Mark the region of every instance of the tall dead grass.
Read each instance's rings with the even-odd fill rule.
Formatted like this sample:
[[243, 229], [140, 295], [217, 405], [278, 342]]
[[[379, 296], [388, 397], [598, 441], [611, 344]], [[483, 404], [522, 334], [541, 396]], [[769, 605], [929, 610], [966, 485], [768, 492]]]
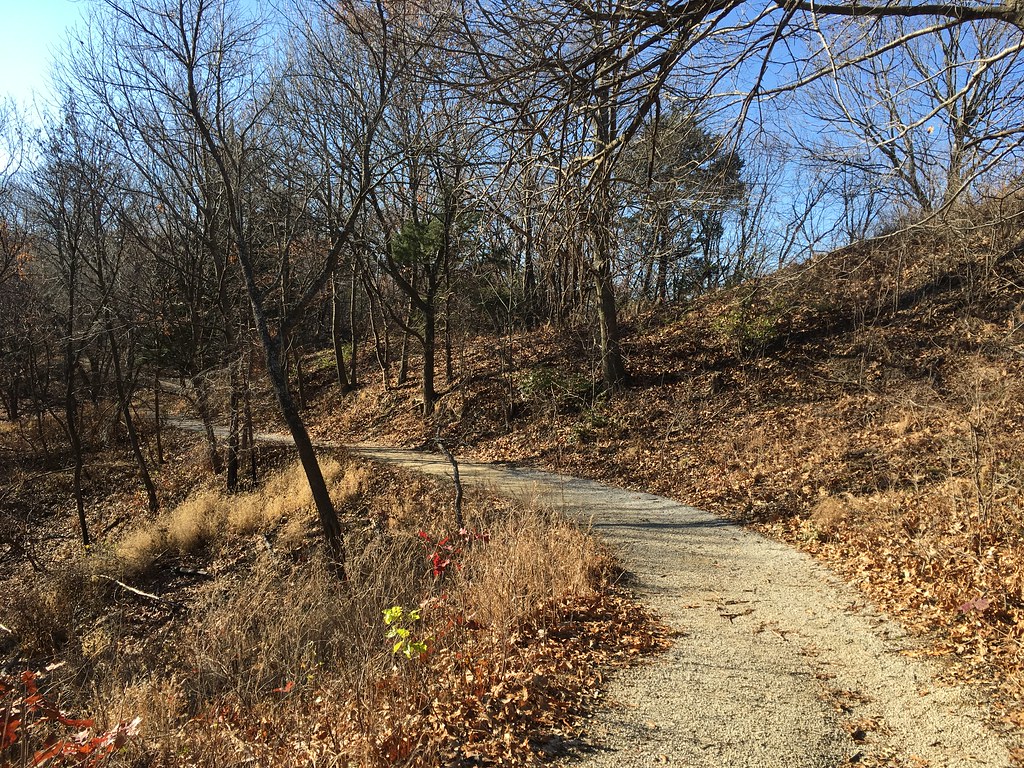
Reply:
[[[229, 496], [208, 490], [195, 494], [165, 516], [139, 525], [109, 550], [28, 587], [23, 602], [0, 615], [19, 614], [12, 623], [27, 656], [70, 662], [51, 679], [73, 710], [96, 716], [101, 727], [135, 716], [143, 717], [144, 737], [116, 760], [156, 766], [220, 766], [241, 761], [280, 765], [384, 765], [409, 756], [414, 743], [429, 762], [454, 745], [437, 735], [424, 713], [437, 701], [456, 708], [457, 685], [469, 685], [460, 665], [498, 653], [491, 661], [474, 662], [477, 675], [500, 675], [516, 650], [511, 636], [554, 602], [592, 595], [609, 558], [591, 537], [558, 515], [470, 493], [464, 511], [473, 536], [452, 539], [451, 564], [435, 576], [430, 560], [432, 544], [449, 532], [448, 493], [429, 481], [360, 464], [331, 462], [324, 467], [339, 507], [347, 499], [362, 512], [362, 523], [349, 531], [348, 581], [342, 584], [314, 547], [295, 558], [284, 547], [252, 547], [246, 536], [260, 531], [277, 543], [290, 525], [312, 523], [311, 503], [300, 468], [291, 467], [270, 478], [259, 492]], [[178, 613], [119, 592], [94, 576], [99, 570], [120, 568], [119, 575], [159, 579], [158, 560], [202, 555], [221, 576], [165, 596], [186, 608]], [[382, 618], [386, 608], [419, 606], [423, 617], [409, 629], [429, 646], [426, 659], [395, 657]], [[472, 690], [493, 685], [482, 678], [472, 683]], [[387, 519], [387, 525], [365, 525], [374, 517]]]
[[[271, 474], [264, 486], [254, 491], [232, 494], [213, 489], [202, 490], [192, 495], [168, 513], [154, 520], [144, 521], [122, 537], [114, 546], [114, 554], [125, 575], [136, 578], [151, 569], [160, 556], [166, 553], [189, 554], [231, 535], [247, 535], [276, 528], [283, 522], [291, 522], [283, 533], [290, 545], [303, 535], [301, 512], [314, 503], [301, 464], [296, 463], [287, 469]], [[345, 472], [338, 460], [328, 459], [322, 462], [322, 470], [337, 504], [342, 507], [365, 487], [366, 471], [353, 465]]]

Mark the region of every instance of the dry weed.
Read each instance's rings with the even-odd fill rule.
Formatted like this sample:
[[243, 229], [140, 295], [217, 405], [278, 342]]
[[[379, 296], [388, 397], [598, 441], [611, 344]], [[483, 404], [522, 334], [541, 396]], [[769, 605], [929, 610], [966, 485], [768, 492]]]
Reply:
[[[173, 551], [182, 554], [193, 553], [229, 535], [243, 536], [268, 531], [287, 521], [283, 543], [297, 547], [305, 538], [307, 518], [302, 512], [312, 506], [312, 497], [301, 465], [297, 463], [271, 474], [262, 488], [251, 492], [229, 494], [221, 490], [207, 489], [198, 491], [160, 518], [145, 521], [122, 536], [114, 546], [121, 572], [137, 577], [148, 572], [163, 553]], [[366, 487], [367, 470], [351, 462], [346, 469], [336, 460], [328, 459], [322, 462], [322, 470], [338, 506], [351, 503], [353, 497]]]
[[[589, 536], [551, 512], [524, 509], [471, 491], [465, 499], [466, 524], [474, 533], [454, 537], [448, 564], [438, 573], [430, 548], [450, 530], [451, 489], [421, 478], [350, 462], [332, 462], [325, 467], [336, 502], [358, 512], [364, 526], [350, 526], [346, 583], [306, 544], [313, 519], [307, 486], [297, 466], [272, 475], [260, 491], [230, 496], [206, 488], [164, 515], [141, 523], [107, 547], [101, 546], [51, 577], [36, 578], [1, 615], [15, 633], [22, 652], [42, 664], [56, 658], [68, 662], [51, 677], [72, 710], [95, 717], [100, 728], [141, 715], [144, 724], [142, 738], [110, 763], [154, 766], [293, 765], [434, 765], [486, 755], [509, 766], [532, 761], [531, 727], [563, 728], [580, 701], [593, 701], [590, 665], [566, 662], [621, 640], [614, 623], [627, 614], [625, 601], [603, 603], [596, 587], [609, 560]], [[392, 606], [418, 607], [423, 616], [412, 629], [429, 650], [421, 659], [393, 655], [382, 616]], [[648, 618], [631, 617], [624, 647], [606, 651], [607, 658], [624, 658], [655, 645]], [[157, 593], [156, 600], [113, 585], [100, 573]], [[515, 691], [517, 706], [502, 704], [494, 690]], [[273, 549], [246, 540], [254, 532], [265, 533]], [[542, 625], [561, 632], [559, 641], [533, 628]], [[183, 571], [200, 575], [182, 580], [175, 568], [186, 554]], [[589, 617], [574, 630], [564, 616]], [[570, 633], [584, 632], [577, 649]], [[383, 516], [388, 525], [364, 525]]]
[[461, 590], [467, 605], [471, 605], [476, 620], [488, 626], [508, 628], [557, 596], [580, 596], [592, 594], [595, 574], [606, 564], [607, 557], [595, 539], [558, 515], [533, 508], [520, 510], [500, 520], [490, 531], [490, 542], [473, 553], [471, 565], [462, 572]]

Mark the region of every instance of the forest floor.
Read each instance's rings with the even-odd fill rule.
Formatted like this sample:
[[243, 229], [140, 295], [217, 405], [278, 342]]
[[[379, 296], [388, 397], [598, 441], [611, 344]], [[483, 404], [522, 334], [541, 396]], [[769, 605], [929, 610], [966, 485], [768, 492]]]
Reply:
[[370, 441], [430, 449], [438, 433], [464, 458], [542, 468], [662, 495], [711, 511], [812, 555], [922, 643], [910, 653], [939, 662], [943, 681], [968, 683], [990, 704], [989, 723], [1008, 737], [1019, 761], [1024, 710], [1024, 395], [1024, 264], [1010, 237], [982, 225], [907, 235], [861, 244], [682, 306], [633, 313], [626, 318], [624, 347], [633, 383], [610, 397], [595, 384], [600, 365], [592, 332], [550, 327], [497, 338], [464, 339], [457, 343], [451, 379], [434, 419], [421, 419], [416, 379], [385, 389], [377, 379], [347, 398], [328, 393], [317, 404], [316, 434], [340, 442]]
[[581, 730], [598, 703], [610, 671], [666, 647], [665, 629], [622, 587], [618, 565], [596, 538], [558, 515], [477, 489], [465, 494], [463, 531], [453, 523], [451, 485], [336, 451], [324, 451], [320, 461], [346, 531], [347, 560], [343, 580], [324, 552], [307, 483], [289, 448], [263, 443], [256, 449], [260, 478], [229, 495], [208, 468], [199, 436], [185, 431], [163, 430], [164, 463], [153, 466], [164, 508], [150, 515], [127, 449], [117, 434], [93, 434], [117, 423], [87, 410], [86, 514], [94, 542], [86, 554], [76, 525], [66, 450], [56, 424], [49, 424], [45, 454], [35, 424], [0, 424], [0, 768], [43, 765], [192, 767], [229, 765], [336, 766], [534, 765], [580, 748]]
[[[305, 360], [306, 417], [322, 446], [368, 442], [419, 450], [384, 457], [449, 472], [430, 455], [440, 435], [470, 476], [497, 462], [533, 489], [554, 482], [558, 501], [594, 514], [594, 529], [616, 543], [643, 597], [671, 625], [666, 629], [617, 588], [619, 568], [601, 548], [545, 513], [521, 513], [493, 493], [476, 496], [473, 528], [501, 546], [452, 545], [448, 488], [361, 465], [343, 452], [325, 451], [355, 549], [357, 589], [332, 593], [316, 550], [315, 517], [294, 469], [271, 447], [261, 461], [275, 470], [256, 487], [229, 499], [208, 476], [198, 441], [171, 442], [157, 481], [167, 515], [149, 520], [120, 434], [90, 434], [87, 513], [102, 542], [88, 559], [76, 552], [67, 458], [56, 425], [0, 425], [0, 569], [1, 694], [20, 696], [11, 674], [39, 669], [48, 694], [114, 732], [139, 711], [160, 727], [134, 740], [125, 764], [220, 765], [232, 760], [302, 764], [327, 758], [385, 765], [401, 760], [516, 763], [582, 752], [593, 765], [952, 765], [1024, 764], [1024, 262], [1005, 234], [983, 225], [867, 242], [682, 305], [624, 312], [624, 348], [633, 381], [619, 393], [602, 392], [594, 334], [568, 326], [454, 340], [450, 377], [434, 417], [422, 418], [416, 378], [385, 388], [365, 353], [359, 390], [343, 397], [331, 385], [332, 358], [321, 351]], [[419, 667], [396, 663], [379, 627], [382, 610], [426, 595], [427, 627], [452, 644]], [[667, 645], [661, 661], [614, 678], [603, 718], [586, 726], [611, 667]], [[36, 734], [45, 744], [71, 727], [47, 715]], [[322, 673], [356, 646], [363, 660], [330, 678]], [[268, 430], [276, 423], [266, 398], [254, 404]], [[506, 557], [448, 567], [469, 552]], [[431, 569], [451, 580], [458, 600], [449, 602]], [[339, 612], [356, 619], [335, 624], [339, 602], [375, 596]], [[101, 432], [117, 420], [94, 412], [88, 422]], [[605, 482], [624, 491], [564, 478], [569, 475]], [[466, 572], [489, 574], [481, 592]], [[553, 480], [529, 467], [563, 474]]]
[[[941, 679], [943, 670], [926, 660], [928, 646], [868, 606], [861, 595], [805, 555], [712, 514], [657, 496], [542, 471], [462, 461], [459, 473], [466, 483], [571, 512], [607, 541], [629, 567], [629, 583], [673, 630], [669, 652], [614, 677], [603, 709], [580, 736], [580, 748], [572, 764], [587, 768], [636, 767], [663, 764], [713, 768], [735, 766], [834, 768], [838, 766], [942, 767], [1010, 765], [1011, 750], [983, 724], [990, 707], [973, 691]], [[449, 475], [452, 469], [446, 459], [416, 451], [360, 445], [357, 453], [434, 475]]]

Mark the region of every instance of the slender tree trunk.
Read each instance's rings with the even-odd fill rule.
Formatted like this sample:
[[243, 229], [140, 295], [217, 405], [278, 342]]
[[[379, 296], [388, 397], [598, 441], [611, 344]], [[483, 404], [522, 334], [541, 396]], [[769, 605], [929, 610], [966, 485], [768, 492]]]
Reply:
[[657, 294], [656, 299], [664, 305], [668, 299], [668, 276], [670, 265], [668, 227], [667, 214], [659, 214], [657, 242], [658, 246], [658, 273], [656, 287]]
[[106, 325], [106, 330], [110, 347], [114, 372], [115, 387], [132, 452], [136, 460], [141, 478], [147, 494], [149, 510], [155, 515], [159, 510], [159, 500], [143, 453], [141, 448], [141, 444], [131, 411], [130, 395], [126, 388], [121, 366], [119, 351], [113, 329], [108, 319]]
[[66, 375], [65, 380], [65, 408], [66, 428], [74, 459], [73, 480], [73, 489], [75, 498], [77, 515], [84, 548], [88, 548], [91, 544], [84, 506], [84, 492], [82, 484], [84, 463], [83, 449], [78, 427], [78, 410], [77, 401], [74, 390], [74, 371], [77, 366], [75, 357], [72, 347], [73, 342], [68, 340], [65, 358]]
[[250, 377], [247, 372], [244, 393], [244, 415], [245, 423], [243, 435], [245, 448], [248, 459], [251, 485], [255, 488], [258, 482], [257, 457], [255, 445], [251, 401]]
[[349, 300], [350, 359], [350, 367], [349, 384], [351, 389], [355, 389], [358, 385], [357, 366], [358, 354], [357, 313], [357, 280], [358, 260], [353, 257], [352, 264]]
[[264, 348], [268, 373], [282, 414], [294, 442], [311, 490], [328, 547], [340, 568], [344, 569], [345, 555], [341, 526], [324, 478], [310, 437], [290, 392], [282, 363], [282, 351], [270, 334], [260, 308], [253, 305]]
[[196, 407], [204, 428], [204, 433], [210, 467], [213, 473], [219, 475], [224, 471], [219, 450], [210, 407], [208, 385], [204, 377], [197, 376], [192, 378], [191, 382], [196, 394]]
[[343, 349], [342, 309], [341, 292], [338, 278], [335, 274], [332, 278], [331, 328], [332, 332], [332, 341], [335, 359], [336, 375], [340, 391], [344, 394], [351, 391], [351, 386], [348, 378]]
[[450, 387], [454, 380], [453, 351], [453, 347], [450, 328], [452, 311], [451, 305], [452, 301], [450, 292], [445, 300], [444, 337], [445, 367], [446, 384]]
[[20, 407], [19, 409], [20, 399], [21, 382], [19, 377], [16, 373], [13, 377], [8, 390], [9, 395], [5, 403], [8, 417], [11, 422], [17, 422], [20, 417]]
[[382, 340], [381, 336], [377, 327], [373, 297], [371, 293], [367, 290], [368, 302], [369, 306], [368, 311], [368, 320], [374, 343], [374, 353], [380, 369], [382, 377], [382, 383], [385, 391], [390, 391], [390, 369], [389, 352], [387, 344], [387, 339]]
[[[594, 191], [594, 244], [591, 265], [595, 288], [599, 325], [603, 383], [608, 390], [616, 390], [628, 383], [629, 377], [621, 352], [615, 297], [611, 268], [612, 258], [612, 237], [613, 215], [610, 170], [603, 166], [607, 160], [601, 159], [595, 169], [597, 185]], [[615, 129], [615, 112], [610, 83], [599, 81], [595, 98], [597, 103], [595, 115], [596, 149], [600, 152], [610, 147]]]
[[300, 351], [296, 349], [293, 354], [295, 369], [298, 399], [298, 406], [301, 412], [307, 409], [307, 400], [302, 359]]
[[238, 488], [239, 467], [240, 419], [240, 403], [238, 363], [233, 361], [229, 367], [229, 384], [230, 388], [229, 405], [229, 428], [227, 442], [226, 488], [229, 493], [235, 493]]
[[155, 436], [157, 455], [157, 461], [159, 465], [165, 462], [162, 443], [162, 422], [160, 396], [160, 372], [158, 369], [154, 375], [154, 382], [153, 387], [154, 401]]
[[[49, 401], [49, 375], [41, 382], [37, 363], [34, 355], [29, 355], [29, 365], [31, 384], [30, 393], [32, 398], [34, 417], [39, 437], [39, 441], [43, 457], [49, 457], [48, 441], [43, 426], [44, 410], [44, 402]], [[49, 370], [50, 356], [48, 349], [45, 369]]]
[[253, 272], [252, 264], [244, 241], [238, 240], [239, 257], [254, 319], [264, 351], [267, 370], [281, 413], [292, 437], [312, 494], [328, 549], [340, 573], [344, 576], [345, 564], [345, 551], [341, 525], [308, 432], [289, 390], [287, 376], [283, 363], [288, 351], [284, 344], [285, 333], [279, 332], [276, 338], [271, 333]]
[[400, 363], [397, 381], [398, 386], [402, 385], [407, 381], [409, 365], [411, 333], [407, 329], [411, 324], [413, 316], [412, 303], [410, 299], [410, 307], [407, 316], [406, 328], [403, 330], [403, 334]]
[[[534, 263], [534, 251], [536, 247], [536, 239], [534, 231], [534, 214], [532, 206], [528, 202], [525, 220], [525, 234], [523, 286], [524, 316], [526, 327], [531, 328], [536, 326], [539, 313], [537, 291], [537, 281]], [[511, 315], [508, 322], [511, 323]]]
[[433, 303], [433, 297], [428, 297], [428, 308], [422, 312], [424, 321], [423, 348], [422, 383], [423, 414], [428, 417], [433, 413], [437, 397], [434, 385], [436, 341], [436, 318]]

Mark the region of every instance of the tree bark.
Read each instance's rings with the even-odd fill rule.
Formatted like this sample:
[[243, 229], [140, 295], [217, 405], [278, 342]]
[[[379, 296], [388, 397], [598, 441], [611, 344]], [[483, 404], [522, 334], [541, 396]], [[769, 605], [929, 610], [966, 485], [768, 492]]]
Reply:
[[357, 280], [358, 260], [353, 256], [349, 300], [350, 359], [350, 367], [349, 384], [351, 389], [355, 389], [358, 384], [357, 354], [358, 350], [357, 317]]
[[345, 394], [351, 391], [351, 385], [348, 378], [343, 349], [344, 344], [342, 322], [341, 292], [337, 274], [332, 279], [332, 302], [331, 306], [332, 332], [332, 341], [335, 359], [336, 375], [340, 391]]
[[[612, 255], [612, 244], [613, 204], [610, 169], [606, 167], [606, 160], [599, 160], [594, 172], [594, 244], [591, 266], [595, 285], [599, 325], [603, 384], [609, 390], [617, 390], [628, 383], [629, 377], [621, 352], [614, 288], [611, 269]], [[595, 146], [598, 153], [603, 153], [611, 144], [615, 129], [614, 97], [611, 84], [603, 79], [599, 79], [595, 96]]]
[[382, 340], [375, 318], [375, 307], [372, 293], [367, 289], [368, 305], [368, 320], [374, 343], [374, 351], [381, 373], [384, 391], [390, 391], [390, 364], [387, 337]]
[[412, 300], [410, 299], [407, 321], [403, 330], [403, 334], [401, 350], [401, 356], [397, 381], [398, 386], [402, 385], [407, 381], [408, 375], [410, 351], [410, 340], [412, 335], [408, 329], [411, 324], [413, 315], [412, 304]]
[[240, 421], [240, 404], [238, 366], [238, 362], [232, 362], [229, 368], [229, 384], [230, 388], [229, 405], [229, 426], [227, 444], [226, 488], [229, 493], [235, 493], [238, 488], [239, 467]]
[[73, 484], [77, 515], [83, 544], [86, 548], [90, 547], [91, 543], [84, 507], [84, 493], [82, 484], [84, 463], [83, 449], [78, 428], [78, 413], [77, 401], [74, 391], [74, 369], [76, 365], [75, 356], [71, 349], [72, 343], [69, 339], [65, 359], [66, 368], [65, 387], [65, 408], [66, 428], [74, 459]]
[[300, 411], [306, 410], [307, 406], [307, 401], [303, 363], [300, 350], [296, 349], [293, 353], [295, 365], [296, 382], [298, 397], [298, 406]]
[[141, 448], [141, 444], [131, 411], [130, 395], [125, 386], [119, 351], [111, 322], [107, 317], [106, 330], [111, 353], [114, 372], [115, 387], [117, 392], [119, 403], [132, 452], [135, 458], [147, 496], [150, 513], [156, 514], [159, 510], [159, 500]]
[[311, 490], [328, 547], [338, 566], [344, 570], [345, 554], [341, 526], [306, 427], [291, 396], [281, 359], [282, 355], [277, 342], [270, 334], [261, 310], [253, 303], [264, 348], [268, 373], [283, 417], [292, 437]]
[[196, 408], [204, 428], [204, 434], [210, 466], [213, 473], [220, 475], [223, 471], [223, 467], [215, 433], [211, 411], [210, 412], [208, 385], [202, 375], [191, 378], [191, 384], [196, 394]]
[[246, 353], [246, 372], [244, 386], [244, 420], [243, 443], [248, 457], [250, 476], [251, 487], [256, 487], [258, 482], [257, 459], [255, 444], [251, 400], [251, 364], [248, 353]]
[[432, 415], [437, 400], [437, 396], [434, 386], [436, 344], [435, 338], [436, 334], [436, 318], [432, 300], [426, 309], [422, 311], [424, 322], [423, 344], [422, 387], [423, 410], [424, 416]]
[[154, 375], [154, 382], [153, 386], [154, 402], [155, 438], [158, 464], [163, 464], [165, 460], [164, 457], [162, 441], [162, 421], [160, 399], [160, 371], [158, 370]]

